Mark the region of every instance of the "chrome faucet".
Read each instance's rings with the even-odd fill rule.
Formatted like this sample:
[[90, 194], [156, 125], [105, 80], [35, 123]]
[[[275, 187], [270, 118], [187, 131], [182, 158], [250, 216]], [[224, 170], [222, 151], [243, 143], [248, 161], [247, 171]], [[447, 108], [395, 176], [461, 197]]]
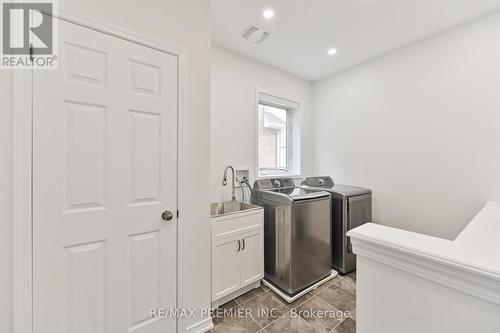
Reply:
[[235, 172], [233, 167], [229, 165], [225, 167], [223, 179], [222, 184], [224, 186], [228, 185], [227, 184], [227, 173], [228, 169], [231, 169], [232, 173], [232, 201], [236, 201], [235, 184]]

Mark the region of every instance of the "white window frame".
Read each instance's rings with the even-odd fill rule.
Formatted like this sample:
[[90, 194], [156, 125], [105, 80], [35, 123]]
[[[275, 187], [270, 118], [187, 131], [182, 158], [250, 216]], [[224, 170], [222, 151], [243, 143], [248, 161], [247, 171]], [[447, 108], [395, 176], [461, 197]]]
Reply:
[[[255, 160], [254, 167], [256, 179], [271, 178], [279, 176], [294, 177], [301, 177], [301, 151], [300, 128], [300, 103], [291, 100], [291, 99], [280, 97], [275, 94], [271, 94], [261, 89], [257, 89], [255, 115], [255, 126], [254, 130], [255, 140]], [[259, 105], [261, 104], [282, 108], [287, 110], [287, 166], [286, 170], [270, 170], [264, 174], [260, 173], [259, 164]]]

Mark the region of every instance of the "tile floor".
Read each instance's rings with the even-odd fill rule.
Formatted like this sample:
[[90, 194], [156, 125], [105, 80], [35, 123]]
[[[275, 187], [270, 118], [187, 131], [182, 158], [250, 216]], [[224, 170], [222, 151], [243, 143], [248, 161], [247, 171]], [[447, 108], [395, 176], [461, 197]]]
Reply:
[[356, 307], [356, 276], [354, 272], [345, 276], [340, 275], [291, 303], [284, 301], [270, 289], [264, 286], [254, 289], [243, 295], [221, 306], [214, 316], [213, 321], [215, 326], [211, 333], [273, 333], [278, 332], [297, 333], [355, 333]]

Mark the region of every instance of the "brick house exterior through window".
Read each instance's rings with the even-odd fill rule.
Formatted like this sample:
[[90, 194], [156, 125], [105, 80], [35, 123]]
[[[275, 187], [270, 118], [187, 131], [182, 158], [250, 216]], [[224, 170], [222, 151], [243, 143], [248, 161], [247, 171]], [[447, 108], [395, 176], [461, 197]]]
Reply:
[[293, 154], [294, 156], [294, 146], [297, 141], [293, 139], [294, 116], [298, 108], [293, 108], [285, 102], [281, 104], [279, 99], [274, 98], [269, 102], [270, 98], [260, 98], [258, 105], [257, 129], [258, 143], [258, 152], [257, 157], [258, 177], [276, 175], [285, 175], [293, 173], [297, 171], [294, 167]]

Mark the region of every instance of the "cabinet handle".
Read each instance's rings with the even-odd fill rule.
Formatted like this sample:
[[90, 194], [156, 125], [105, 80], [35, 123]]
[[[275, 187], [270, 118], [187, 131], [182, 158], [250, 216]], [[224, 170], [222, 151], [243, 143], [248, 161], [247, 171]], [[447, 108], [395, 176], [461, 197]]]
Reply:
[[245, 248], [245, 239], [242, 239], [243, 244], [242, 249], [243, 251]]
[[237, 252], [239, 252], [241, 248], [241, 243], [239, 239], [238, 242], [238, 247]]

